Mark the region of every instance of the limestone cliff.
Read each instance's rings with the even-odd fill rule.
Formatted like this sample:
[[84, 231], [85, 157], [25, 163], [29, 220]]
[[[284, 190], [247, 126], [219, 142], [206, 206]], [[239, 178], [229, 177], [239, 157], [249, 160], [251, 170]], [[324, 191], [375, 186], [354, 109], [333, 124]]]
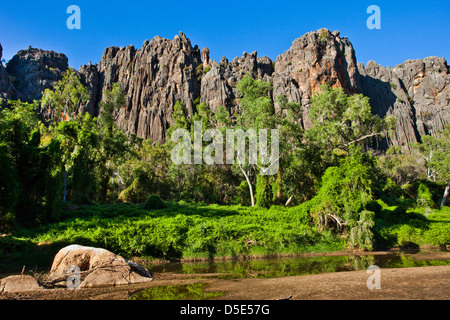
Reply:
[[[244, 52], [242, 57], [236, 57], [230, 62], [224, 56], [219, 63], [214, 61], [211, 65], [211, 70], [202, 77], [201, 86], [201, 101], [207, 104], [214, 113], [220, 106], [225, 106], [230, 113], [236, 112], [238, 108], [238, 101], [237, 103], [238, 93], [236, 87], [237, 83], [246, 75], [249, 74], [253, 77], [266, 81], [272, 81], [271, 77], [273, 70], [273, 62], [267, 57], [258, 58], [256, 51], [249, 54]], [[209, 60], [209, 57], [204, 56]]]
[[24, 100], [28, 102], [35, 100], [39, 100], [42, 96], [42, 92], [48, 88], [52, 88], [52, 84], [61, 78], [64, 73], [68, 68], [68, 58], [63, 54], [29, 47], [27, 50], [21, 50], [7, 63], [6, 70], [12, 80], [15, 87], [21, 94]]
[[321, 85], [328, 84], [334, 87], [342, 87], [349, 94], [360, 92], [360, 81], [356, 61], [355, 52], [351, 43], [347, 38], [341, 38], [339, 32], [336, 31], [332, 33], [326, 29], [308, 33], [294, 41], [290, 49], [277, 57], [275, 64], [275, 71], [273, 75], [273, 80], [275, 103], [275, 107], [279, 106], [276, 98], [280, 95], [287, 97], [289, 101], [302, 104], [303, 110], [303, 124], [306, 129], [311, 127], [308, 117], [309, 102], [314, 93], [318, 91]]
[[379, 65], [372, 60], [366, 66], [358, 63], [358, 68], [361, 75], [362, 93], [369, 97], [373, 112], [381, 116], [392, 113], [398, 119], [395, 134], [388, 137], [388, 143], [408, 149], [410, 143], [420, 142], [421, 136], [428, 134], [433, 134], [444, 128], [445, 124], [450, 123], [450, 74], [446, 60], [442, 58], [430, 57], [422, 60], [409, 60], [391, 69]]
[[1, 60], [2, 58], [3, 49], [0, 43], [0, 99], [2, 99], [2, 101], [0, 101], [0, 106], [5, 105], [7, 100], [10, 99], [16, 99], [23, 98], [15, 88], [10, 76], [7, 72]]
[[170, 126], [173, 107], [176, 101], [182, 101], [186, 107], [190, 116], [194, 113], [194, 102], [200, 95], [200, 79], [198, 73], [199, 68], [202, 64], [199, 47], [191, 47], [190, 41], [182, 32], [171, 41], [158, 37], [145, 41], [142, 48], [137, 50], [132, 46], [124, 48], [111, 47], [106, 49], [99, 64], [99, 102], [103, 90], [110, 88], [113, 83], [118, 81], [126, 95], [126, 105], [117, 116], [118, 126], [129, 132], [143, 138], [150, 138], [154, 141], [162, 142], [165, 138], [166, 130]]
[[[173, 107], [176, 101], [183, 101], [190, 117], [195, 111], [195, 103], [204, 102], [215, 112], [219, 106], [225, 106], [230, 113], [239, 112], [239, 98], [236, 85], [247, 74], [272, 84], [274, 104], [278, 108], [277, 97], [283, 94], [290, 101], [300, 103], [303, 108], [303, 127], [309, 128], [308, 112], [311, 98], [321, 85], [326, 83], [334, 87], [342, 87], [348, 94], [361, 93], [369, 97], [373, 112], [381, 116], [394, 113], [398, 121], [396, 131], [381, 144], [380, 148], [385, 149], [390, 145], [397, 145], [407, 149], [409, 144], [418, 142], [424, 134], [433, 134], [450, 122], [450, 78], [449, 67], [445, 58], [431, 57], [420, 60], [409, 60], [393, 68], [384, 67], [372, 61], [365, 66], [357, 61], [354, 49], [349, 39], [340, 36], [340, 32], [323, 29], [306, 34], [293, 41], [291, 48], [278, 56], [275, 62], [267, 57], [258, 57], [257, 52], [245, 53], [229, 62], [225, 56], [218, 62], [211, 60], [209, 48], [193, 47], [189, 39], [181, 32], [172, 40], [155, 37], [150, 41], [146, 40], [140, 50], [132, 46], [119, 48], [115, 47], [106, 48], [100, 62], [83, 66], [78, 70], [82, 82], [88, 87], [90, 96], [88, 103], [80, 108], [80, 112], [88, 112], [94, 116], [98, 115], [103, 91], [110, 88], [114, 82], [118, 82], [126, 94], [126, 104], [116, 113], [118, 127], [143, 138], [163, 143], [166, 138], [166, 132], [172, 121]], [[67, 56], [59, 53], [30, 48], [19, 52], [5, 67], [0, 62], [0, 98], [29, 100], [40, 99], [42, 91], [61, 78], [68, 66]]]

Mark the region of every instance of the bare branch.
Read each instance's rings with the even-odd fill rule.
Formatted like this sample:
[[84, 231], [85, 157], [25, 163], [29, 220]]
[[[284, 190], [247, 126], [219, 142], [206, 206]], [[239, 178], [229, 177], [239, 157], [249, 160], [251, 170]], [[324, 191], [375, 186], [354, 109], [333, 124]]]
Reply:
[[353, 144], [357, 143], [366, 139], [372, 137], [380, 135], [382, 135], [381, 131], [380, 133], [372, 133], [364, 136], [355, 140], [344, 145], [345, 146], [347, 147]]

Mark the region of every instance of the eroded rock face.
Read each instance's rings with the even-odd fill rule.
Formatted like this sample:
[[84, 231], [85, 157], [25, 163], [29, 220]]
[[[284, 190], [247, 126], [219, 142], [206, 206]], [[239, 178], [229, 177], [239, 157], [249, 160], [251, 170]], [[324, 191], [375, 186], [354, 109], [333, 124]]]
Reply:
[[[236, 85], [247, 74], [272, 84], [274, 105], [278, 108], [277, 96], [284, 95], [289, 101], [300, 103], [303, 108], [303, 125], [306, 130], [312, 126], [307, 116], [311, 98], [323, 83], [336, 87], [342, 87], [348, 94], [361, 93], [369, 97], [373, 112], [381, 116], [392, 114], [398, 119], [396, 132], [380, 143], [379, 148], [384, 149], [391, 145], [401, 146], [407, 150], [409, 144], [418, 142], [424, 134], [434, 134], [450, 122], [450, 77], [448, 63], [444, 58], [431, 57], [420, 60], [409, 60], [393, 68], [386, 68], [372, 61], [365, 66], [357, 63], [353, 46], [347, 38], [342, 38], [338, 32], [323, 29], [308, 33], [294, 41], [290, 49], [278, 56], [275, 63], [267, 57], [258, 57], [256, 52], [245, 53], [229, 62], [225, 56], [218, 62], [210, 60], [208, 48], [192, 47], [189, 39], [181, 32], [172, 40], [155, 37], [150, 41], [146, 40], [140, 50], [132, 46], [119, 48], [111, 47], [106, 49], [98, 66], [90, 64], [80, 67], [78, 72], [84, 85], [88, 87], [90, 98], [86, 105], [80, 107], [80, 112], [88, 112], [93, 116], [98, 116], [103, 91], [110, 88], [114, 82], [118, 82], [126, 94], [126, 105], [116, 114], [118, 126], [127, 132], [155, 142], [165, 142], [167, 129], [172, 122], [173, 105], [180, 100], [186, 105], [190, 117], [195, 111], [194, 100], [206, 103], [214, 113], [222, 105], [232, 114], [239, 111], [239, 98]], [[67, 67], [67, 57], [58, 53], [30, 48], [18, 53], [4, 68], [0, 62], [0, 99], [21, 99], [30, 102], [41, 97], [42, 91], [61, 78]]]
[[209, 48], [206, 47], [201, 50], [201, 56], [203, 63], [203, 69], [206, 70], [207, 68], [211, 68], [212, 66], [213, 61], [210, 59], [209, 52], [210, 54]]
[[197, 67], [202, 64], [199, 47], [191, 47], [190, 41], [182, 32], [172, 40], [154, 37], [150, 42], [146, 41], [141, 49], [136, 50], [133, 46], [122, 48], [112, 47], [106, 49], [99, 64], [100, 80], [100, 90], [109, 89], [114, 82], [119, 82], [126, 95], [126, 105], [120, 112], [117, 119], [118, 126], [129, 133], [133, 133], [142, 138], [150, 138], [154, 141], [160, 142], [164, 141], [167, 129], [172, 121], [171, 116], [176, 101], [182, 101], [186, 106], [190, 117], [194, 112], [194, 100], [200, 96], [200, 82]]
[[303, 118], [303, 124], [306, 129], [310, 129], [311, 125], [308, 116], [309, 102], [314, 93], [318, 91], [323, 84], [328, 84], [334, 87], [341, 87], [349, 94], [360, 92], [360, 81], [356, 61], [355, 53], [352, 45], [347, 38], [341, 38], [336, 31], [332, 33], [326, 29], [322, 29], [318, 31], [308, 33], [294, 41], [290, 49], [278, 56], [275, 65], [275, 70], [273, 74], [274, 99], [275, 107], [278, 108], [277, 96], [282, 95], [287, 97], [290, 102], [300, 103], [303, 107], [304, 111]]
[[370, 61], [365, 68], [363, 64], [358, 64], [359, 71], [361, 75], [362, 93], [369, 98], [373, 113], [383, 117], [387, 115], [395, 115], [397, 122], [395, 132], [388, 137], [389, 141], [382, 141], [382, 148], [386, 149], [390, 145], [407, 147], [409, 143], [415, 143], [419, 141], [419, 137], [416, 130], [415, 117], [413, 108], [410, 100], [406, 92], [402, 81], [392, 69], [381, 66], [374, 61]]
[[5, 105], [7, 100], [10, 99], [14, 100], [23, 99], [23, 96], [18, 92], [14, 86], [8, 73], [1, 60], [2, 58], [2, 51], [3, 49], [0, 43], [0, 99], [2, 99], [2, 101], [0, 101], [0, 107]]
[[450, 75], [448, 63], [444, 58], [433, 57], [429, 57], [422, 60], [409, 60], [395, 67], [394, 71], [402, 81], [407, 94], [412, 98], [412, 104], [416, 120], [416, 124], [417, 130], [420, 135], [433, 134], [443, 129], [446, 124], [450, 122]]
[[388, 137], [389, 145], [401, 146], [405, 149], [409, 149], [411, 143], [420, 142], [422, 135], [433, 134], [443, 129], [446, 124], [450, 122], [450, 77], [447, 63], [444, 58], [430, 57], [422, 60], [409, 60], [393, 68], [386, 68], [371, 60], [366, 66], [358, 63], [358, 68], [361, 75], [362, 93], [369, 97], [373, 112], [381, 116], [392, 114], [397, 118], [396, 132]]
[[22, 95], [24, 100], [28, 102], [35, 100], [39, 100], [42, 96], [42, 92], [48, 88], [52, 88], [53, 83], [61, 79], [64, 73], [68, 68], [68, 58], [63, 54], [29, 47], [28, 49], [19, 51], [8, 63], [6, 67], [7, 72], [11, 78], [15, 87]]
[[224, 106], [230, 113], [234, 113], [239, 108], [237, 100], [238, 94], [236, 87], [238, 83], [245, 75], [249, 74], [253, 77], [262, 80], [272, 82], [271, 76], [273, 71], [273, 62], [267, 57], [258, 58], [256, 50], [249, 54], [244, 52], [242, 57], [237, 57], [229, 62], [224, 56], [219, 63], [213, 61], [211, 69], [207, 74], [202, 77], [201, 88], [201, 101], [209, 106], [214, 113], [220, 106]]
[[85, 106], [81, 106], [79, 112], [83, 114], [87, 112], [94, 117], [97, 117], [99, 112], [98, 108], [99, 86], [98, 88], [99, 80], [99, 74], [97, 65], [92, 65], [90, 62], [89, 65], [85, 65], [81, 66], [78, 72], [80, 76], [81, 83], [88, 88], [89, 99]]

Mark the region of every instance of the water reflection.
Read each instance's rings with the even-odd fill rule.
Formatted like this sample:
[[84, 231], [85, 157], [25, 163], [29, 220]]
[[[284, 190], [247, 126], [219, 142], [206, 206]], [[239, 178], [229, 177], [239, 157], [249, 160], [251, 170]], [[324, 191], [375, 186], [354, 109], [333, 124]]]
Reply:
[[385, 255], [345, 256], [323, 256], [292, 258], [263, 259], [239, 261], [195, 262], [172, 263], [150, 266], [148, 268], [151, 272], [158, 273], [204, 274], [219, 274], [217, 278], [268, 278], [282, 276], [304, 275], [334, 272], [365, 270], [371, 265], [376, 265], [382, 268], [395, 268], [427, 266], [446, 265], [450, 265], [450, 260], [416, 260], [412, 255], [396, 254], [387, 254]]
[[168, 286], [158, 287], [154, 287], [139, 291], [131, 296], [128, 300], [206, 300], [223, 295], [223, 292], [205, 292], [204, 290], [207, 288], [208, 284], [204, 283], [193, 283], [195, 284], [181, 285]]

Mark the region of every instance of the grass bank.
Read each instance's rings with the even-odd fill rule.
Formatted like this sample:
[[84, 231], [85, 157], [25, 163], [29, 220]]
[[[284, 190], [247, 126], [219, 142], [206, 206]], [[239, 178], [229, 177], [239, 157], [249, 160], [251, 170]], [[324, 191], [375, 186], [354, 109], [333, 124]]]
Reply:
[[164, 209], [148, 210], [142, 205], [121, 204], [80, 206], [75, 209], [65, 211], [61, 221], [31, 230], [20, 229], [15, 235], [1, 238], [2, 246], [0, 255], [4, 257], [30, 254], [38, 247], [42, 250], [52, 247], [50, 251], [71, 243], [101, 247], [128, 258], [136, 256], [152, 259], [207, 259], [217, 257], [225, 257], [236, 258], [243, 255], [252, 255], [256, 256], [305, 252], [339, 250], [345, 247], [344, 241], [328, 232], [322, 233], [317, 232], [314, 226], [309, 225], [309, 213], [293, 208], [274, 207], [270, 209], [260, 209], [237, 206], [197, 205], [181, 202], [177, 203], [167, 203]]
[[[128, 258], [134, 257], [169, 260], [186, 259], [238, 258], [245, 255], [254, 257], [336, 251], [346, 249], [347, 245], [345, 238], [327, 231], [321, 233], [311, 223], [309, 212], [302, 206], [292, 208], [274, 207], [267, 209], [236, 206], [201, 205], [182, 202], [176, 203], [166, 203], [165, 208], [149, 210], [143, 205], [120, 204], [80, 206], [66, 209], [58, 222], [33, 229], [19, 229], [15, 234], [0, 238], [0, 270], [15, 264], [16, 268], [25, 264], [31, 268], [35, 267], [48, 268], [52, 262], [53, 256], [59, 249], [69, 244], [77, 244], [102, 247]], [[390, 206], [380, 200], [373, 203], [372, 208], [376, 213], [373, 231], [376, 248], [417, 247], [428, 245], [438, 246], [444, 249], [450, 244], [450, 211], [448, 207], [440, 210], [410, 207], [404, 204]]]

